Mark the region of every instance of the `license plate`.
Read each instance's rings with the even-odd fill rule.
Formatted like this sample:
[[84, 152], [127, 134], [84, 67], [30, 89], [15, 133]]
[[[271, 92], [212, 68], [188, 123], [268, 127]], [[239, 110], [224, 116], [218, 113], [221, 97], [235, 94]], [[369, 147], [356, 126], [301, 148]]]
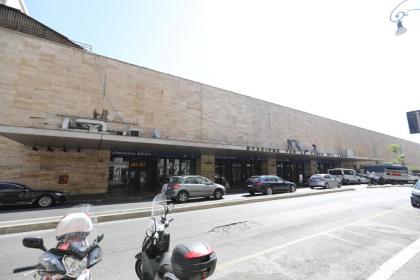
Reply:
[[248, 187], [253, 187], [253, 185], [248, 185]]

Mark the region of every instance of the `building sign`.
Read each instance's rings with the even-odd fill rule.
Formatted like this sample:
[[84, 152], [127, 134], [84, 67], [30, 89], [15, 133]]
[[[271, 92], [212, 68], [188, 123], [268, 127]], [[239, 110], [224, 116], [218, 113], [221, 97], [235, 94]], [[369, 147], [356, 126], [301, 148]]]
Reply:
[[61, 184], [67, 184], [68, 182], [68, 175], [59, 175], [59, 179], [58, 183]]
[[317, 151], [312, 151], [306, 150], [302, 151], [296, 150], [284, 150], [276, 148], [263, 147], [253, 146], [247, 146], [246, 149], [248, 151], [264, 152], [275, 153], [287, 154], [308, 155], [316, 156], [331, 157], [342, 158], [346, 158], [349, 156], [348, 155], [332, 153], [325, 153]]
[[187, 154], [172, 152], [164, 153], [166, 152], [151, 152], [137, 151], [133, 152], [129, 151], [112, 151], [111, 154], [112, 157], [117, 156], [125, 158], [134, 157], [150, 157], [171, 158], [179, 158], [192, 159], [196, 158], [196, 155], [192, 154]]
[[130, 168], [145, 168], [146, 166], [146, 162], [142, 161], [140, 162], [130, 162], [129, 165]]

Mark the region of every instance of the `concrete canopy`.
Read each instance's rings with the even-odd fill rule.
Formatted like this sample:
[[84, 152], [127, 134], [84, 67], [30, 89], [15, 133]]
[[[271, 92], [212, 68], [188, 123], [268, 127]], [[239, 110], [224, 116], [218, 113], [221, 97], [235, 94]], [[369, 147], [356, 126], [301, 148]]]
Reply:
[[11, 126], [0, 125], [0, 135], [27, 146], [44, 147], [59, 147], [87, 149], [130, 151], [142, 149], [165, 151], [163, 150], [169, 150], [181, 152], [210, 153], [217, 155], [223, 155], [227, 153], [231, 155], [254, 155], [268, 157], [277, 157], [286, 155], [291, 158], [320, 159], [333, 159], [367, 161], [375, 161], [380, 159], [369, 158], [365, 157], [349, 157], [341, 158], [333, 156], [321, 155], [314, 155], [295, 153], [291, 153], [284, 150], [274, 153], [273, 152], [249, 151], [246, 146], [222, 144], [198, 142], [182, 140], [164, 139], [125, 136], [102, 133], [94, 133], [86, 131], [76, 130], [34, 128]]

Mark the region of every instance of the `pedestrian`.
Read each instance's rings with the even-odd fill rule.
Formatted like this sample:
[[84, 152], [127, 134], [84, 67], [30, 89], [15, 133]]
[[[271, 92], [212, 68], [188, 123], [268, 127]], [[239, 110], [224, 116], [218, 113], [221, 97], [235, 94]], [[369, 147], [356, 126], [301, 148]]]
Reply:
[[303, 174], [299, 174], [299, 186], [302, 187], [303, 187]]

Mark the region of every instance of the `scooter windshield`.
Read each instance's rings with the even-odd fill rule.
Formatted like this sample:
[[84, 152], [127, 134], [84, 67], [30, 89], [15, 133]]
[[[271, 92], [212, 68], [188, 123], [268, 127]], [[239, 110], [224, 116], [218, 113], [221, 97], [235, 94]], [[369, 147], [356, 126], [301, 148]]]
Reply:
[[167, 199], [164, 193], [158, 193], [154, 198], [152, 204], [151, 218], [158, 218], [165, 214], [166, 209], [167, 205]]
[[55, 234], [58, 242], [57, 249], [67, 251], [80, 258], [83, 258], [88, 252], [89, 247], [97, 236], [97, 216], [92, 210], [92, 205], [78, 205], [70, 208], [67, 212], [66, 216], [63, 217], [57, 226]]
[[152, 202], [151, 216], [151, 220], [148, 225], [147, 229], [147, 233], [149, 236], [153, 234], [157, 229], [156, 227], [159, 225], [160, 217], [164, 215], [167, 209], [167, 199], [164, 193], [158, 193], [154, 198]]

